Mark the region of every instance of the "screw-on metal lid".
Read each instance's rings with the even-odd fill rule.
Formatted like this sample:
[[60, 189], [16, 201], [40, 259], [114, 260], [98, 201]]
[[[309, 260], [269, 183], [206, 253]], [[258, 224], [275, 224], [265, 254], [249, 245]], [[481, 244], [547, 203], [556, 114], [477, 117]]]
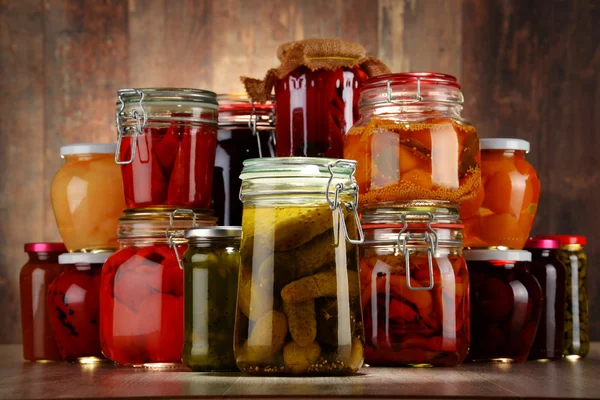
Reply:
[[468, 261], [496, 261], [519, 262], [526, 262], [531, 261], [532, 257], [531, 253], [529, 251], [521, 250], [499, 250], [477, 249], [472, 250], [466, 250], [463, 252], [464, 258]]
[[510, 150], [525, 151], [526, 153], [530, 151], [530, 143], [525, 140], [513, 138], [481, 138], [480, 141], [480, 150]]
[[32, 243], [26, 243], [24, 246], [24, 252], [43, 253], [63, 253], [68, 251], [63, 243], [59, 242], [34, 242]]
[[73, 144], [60, 147], [60, 153], [61, 157], [69, 155], [97, 154], [113, 154], [116, 150], [116, 144], [94, 143], [81, 143], [77, 144]]
[[59, 256], [59, 264], [104, 264], [107, 259], [114, 253], [110, 252], [90, 253], [79, 252], [75, 252], [71, 253], [64, 253]]
[[219, 226], [217, 227], [210, 227], [194, 228], [186, 230], [185, 229], [184, 236], [187, 239], [198, 239], [225, 238], [240, 238], [242, 234], [242, 230], [241, 226]]

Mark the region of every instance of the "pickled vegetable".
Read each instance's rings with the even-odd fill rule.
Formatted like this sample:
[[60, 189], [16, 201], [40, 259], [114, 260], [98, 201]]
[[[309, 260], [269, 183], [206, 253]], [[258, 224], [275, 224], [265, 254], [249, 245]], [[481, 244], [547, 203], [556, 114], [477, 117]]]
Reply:
[[[242, 222], [244, 233], [241, 249], [241, 264], [236, 332], [234, 340], [237, 365], [242, 371], [254, 374], [346, 374], [355, 372], [361, 367], [363, 359], [363, 330], [360, 308], [357, 257], [357, 248], [347, 243], [340, 225], [341, 217], [349, 221], [353, 216], [332, 211], [325, 205], [267, 207], [245, 205]], [[347, 223], [350, 234], [356, 238], [352, 223]]]

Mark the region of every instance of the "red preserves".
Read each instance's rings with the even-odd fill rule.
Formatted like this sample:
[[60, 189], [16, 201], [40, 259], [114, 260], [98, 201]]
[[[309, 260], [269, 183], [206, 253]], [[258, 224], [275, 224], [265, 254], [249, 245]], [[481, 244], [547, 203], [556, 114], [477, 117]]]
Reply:
[[475, 361], [520, 362], [527, 359], [536, 335], [540, 319], [542, 302], [542, 290], [538, 282], [527, 268], [528, 263], [531, 259], [531, 253], [523, 251], [483, 250], [466, 250], [465, 254], [468, 264], [471, 287], [472, 335], [471, 347], [468, 358]]
[[61, 273], [62, 269], [58, 262], [58, 255], [67, 251], [63, 243], [29, 243], [25, 245], [25, 250], [28, 254], [30, 260], [21, 268], [20, 277], [21, 319], [22, 328], [23, 354], [24, 360], [35, 361], [61, 360], [61, 356], [52, 331], [46, 305], [46, 298], [49, 284]]
[[63, 272], [49, 285], [47, 305], [51, 324], [62, 358], [68, 360], [73, 361], [78, 359], [84, 362], [89, 362], [91, 358], [102, 358], [99, 339], [99, 294], [102, 265], [111, 253], [68, 253], [60, 256], [59, 261], [63, 266]]

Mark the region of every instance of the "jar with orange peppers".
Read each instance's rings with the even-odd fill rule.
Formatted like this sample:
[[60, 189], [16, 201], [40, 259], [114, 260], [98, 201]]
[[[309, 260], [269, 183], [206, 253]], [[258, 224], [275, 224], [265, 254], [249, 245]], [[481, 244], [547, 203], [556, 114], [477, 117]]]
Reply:
[[465, 234], [464, 243], [465, 247], [522, 249], [526, 242], [531, 231], [538, 206], [540, 194], [540, 181], [534, 167], [525, 159], [525, 155], [530, 149], [530, 143], [520, 139], [492, 138], [480, 140], [482, 162], [481, 166], [482, 180], [482, 187], [473, 198], [462, 204], [461, 211], [461, 217], [465, 226]]
[[475, 196], [480, 186], [480, 164], [479, 141], [475, 128], [460, 116], [464, 99], [458, 81], [453, 76], [435, 73], [397, 73], [374, 77], [366, 81], [360, 92], [359, 102], [361, 119], [348, 131], [344, 147], [344, 157], [358, 161], [356, 177], [360, 190], [360, 206], [383, 206], [398, 202], [416, 200], [443, 200], [459, 204]]
[[[179, 266], [173, 244], [177, 245], [182, 252], [185, 247], [184, 230], [197, 226], [216, 226], [216, 220], [208, 211], [143, 209], [139, 210], [127, 210], [120, 219], [119, 232], [120, 249], [109, 257], [103, 266], [100, 287], [100, 343], [102, 352], [107, 358], [120, 364], [133, 366], [166, 367], [180, 363], [184, 339], [183, 300], [183, 272]], [[171, 242], [165, 232], [171, 232], [174, 236]]]
[[363, 212], [362, 221], [366, 241], [360, 248], [360, 269], [361, 295], [365, 329], [365, 361], [372, 365], [407, 366], [455, 366], [462, 362], [467, 353], [470, 341], [469, 278], [465, 261], [462, 255], [462, 228], [456, 207], [452, 208], [444, 201], [416, 201], [387, 208], [367, 209]]

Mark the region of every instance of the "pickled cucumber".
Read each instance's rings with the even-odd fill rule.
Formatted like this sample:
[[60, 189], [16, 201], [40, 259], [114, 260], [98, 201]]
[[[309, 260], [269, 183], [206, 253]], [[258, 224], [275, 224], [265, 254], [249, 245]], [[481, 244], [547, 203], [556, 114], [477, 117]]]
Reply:
[[312, 299], [305, 302], [292, 304], [292, 303], [283, 302], [283, 309], [288, 320], [289, 330], [293, 340], [300, 346], [306, 346], [315, 341], [317, 330], [317, 325], [315, 309], [315, 301]]
[[336, 297], [339, 291], [344, 292], [348, 292], [350, 297], [354, 297], [359, 295], [359, 288], [358, 273], [355, 271], [347, 271], [347, 279], [343, 279], [343, 275], [338, 278], [338, 270], [330, 270], [296, 280], [287, 285], [282, 289], [281, 294], [283, 301], [291, 303], [298, 303], [320, 297]]

